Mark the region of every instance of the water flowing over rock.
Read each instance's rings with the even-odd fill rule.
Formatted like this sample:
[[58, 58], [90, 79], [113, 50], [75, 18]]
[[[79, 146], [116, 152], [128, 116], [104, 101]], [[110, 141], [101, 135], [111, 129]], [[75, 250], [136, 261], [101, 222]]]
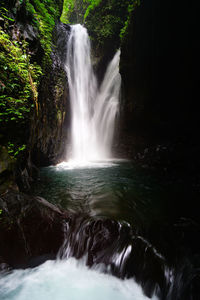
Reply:
[[90, 57], [90, 43], [86, 28], [78, 24], [71, 27], [71, 33], [68, 42], [68, 50], [66, 64], [66, 71], [68, 76], [71, 108], [71, 149], [68, 149], [68, 158], [78, 161], [104, 160], [111, 157], [111, 150], [114, 132], [115, 120], [118, 109], [121, 79], [119, 72], [119, 63], [120, 51], [118, 51], [109, 65], [100, 88], [98, 88], [96, 78], [94, 74]]
[[58, 258], [65, 259], [72, 257], [79, 259], [84, 257], [87, 265], [91, 267], [98, 267], [100, 264], [103, 271], [114, 275], [120, 278], [135, 278], [137, 282], [141, 284], [146, 295], [152, 297], [156, 289], [162, 290], [168, 282], [165, 277], [165, 260], [149, 242], [137, 234], [129, 224], [119, 222], [109, 219], [90, 219], [85, 216], [78, 216], [65, 219], [64, 228], [65, 235], [64, 242], [58, 253]]
[[[0, 240], [1, 244], [0, 251], [0, 269], [5, 275], [10, 268], [34, 267], [49, 259], [55, 259], [57, 253], [57, 262], [64, 266], [68, 260], [74, 257], [79, 260], [82, 264], [123, 279], [132, 278], [141, 286], [145, 294], [150, 297], [156, 294], [160, 300], [193, 300], [199, 292], [198, 277], [199, 279], [199, 270], [195, 269], [192, 262], [183, 258], [181, 265], [179, 261], [175, 267], [170, 265], [166, 258], [159, 251], [159, 249], [152, 244], [127, 223], [105, 218], [92, 218], [87, 215], [69, 213], [59, 209], [45, 200], [39, 197], [32, 197], [11, 191], [0, 197]], [[193, 260], [197, 261], [198, 257], [194, 255]]]

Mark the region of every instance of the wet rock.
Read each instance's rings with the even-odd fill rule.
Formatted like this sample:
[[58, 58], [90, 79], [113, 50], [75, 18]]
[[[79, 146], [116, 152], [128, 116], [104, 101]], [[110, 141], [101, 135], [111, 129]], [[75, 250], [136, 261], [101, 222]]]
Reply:
[[8, 170], [8, 171], [12, 171], [13, 163], [13, 161], [9, 155], [7, 150], [6, 147], [4, 147], [0, 146], [0, 174]]
[[31, 162], [29, 157], [25, 159], [25, 155], [23, 155], [23, 159], [20, 160], [22, 161], [19, 161], [14, 171], [15, 175], [15, 181], [18, 187], [20, 192], [25, 192], [25, 193], [29, 192], [31, 188], [31, 184], [32, 184], [34, 180], [37, 180], [39, 173], [39, 171], [37, 167]]
[[[42, 263], [48, 259], [55, 259], [57, 255], [62, 259], [66, 259], [70, 257], [74, 257], [78, 259], [85, 257], [87, 266], [92, 267], [101, 264], [104, 272], [109, 272], [120, 278], [129, 278], [133, 277], [142, 287], [145, 294], [150, 297], [155, 293], [162, 299], [176, 300], [181, 295], [181, 299], [187, 300], [187, 295], [198, 293], [199, 263], [199, 257], [194, 244], [194, 250], [190, 259], [186, 259], [187, 251], [182, 250], [186, 240], [186, 230], [183, 234], [182, 227], [186, 228], [188, 232], [187, 239], [191, 237], [194, 226], [197, 237], [200, 230], [198, 226], [186, 220], [176, 226], [175, 235], [176, 243], [171, 245], [175, 258], [171, 260], [171, 265], [163, 252], [158, 251], [161, 247], [155, 245], [146, 239], [127, 223], [121, 222], [114, 220], [102, 218], [90, 218], [86, 215], [81, 215], [71, 214], [62, 211], [58, 208], [44, 199], [39, 197], [33, 197], [20, 193], [9, 191], [0, 197], [0, 271], [6, 271], [11, 268], [34, 267]], [[167, 233], [169, 236], [169, 229]]]
[[11, 188], [17, 189], [17, 187], [14, 180], [14, 169], [15, 161], [9, 156], [8, 151], [5, 147], [0, 146], [0, 194], [5, 192], [7, 189], [13, 187]]
[[1, 263], [0, 261], [0, 272], [7, 272], [12, 269], [10, 267], [7, 263]]
[[140, 236], [138, 236], [128, 224], [123, 224], [114, 220], [106, 219], [89, 219], [86, 217], [77, 216], [75, 217], [65, 219], [65, 240], [59, 252], [59, 256], [65, 259], [72, 256], [78, 259], [82, 257], [86, 257], [86, 264], [91, 267], [100, 264], [104, 267], [104, 272], [110, 272], [114, 275], [120, 278], [129, 278], [134, 277], [142, 286], [146, 295], [151, 297], [158, 286], [160, 290], [163, 290], [168, 283], [165, 277], [165, 272], [166, 262], [163, 256], [146, 240]]
[[22, 266], [27, 266], [30, 260], [36, 257], [44, 255], [55, 257], [60, 246], [63, 240], [62, 214], [59, 209], [45, 200], [39, 197], [33, 197], [12, 191], [9, 191], [0, 197], [0, 245], [0, 256], [4, 257], [4, 262], [15, 268]]
[[39, 93], [40, 113], [36, 121], [33, 125], [33, 132], [36, 132], [36, 136], [32, 150], [32, 159], [35, 165], [44, 166], [52, 164], [55, 164], [64, 159], [66, 153], [66, 147], [70, 118], [70, 110], [68, 84], [64, 66], [67, 52], [66, 47], [67, 43], [66, 42], [69, 31], [69, 26], [59, 23], [58, 23], [55, 29], [53, 42], [55, 46], [51, 54], [51, 59], [52, 63], [46, 67], [45, 74], [40, 84]]
[[[199, 79], [194, 69], [199, 65], [199, 45], [194, 37], [198, 35], [196, 29], [199, 28], [199, 20], [196, 13], [198, 7], [192, 6], [188, 9], [185, 4], [181, 7], [176, 3], [172, 6], [171, 2], [151, 1], [140, 1], [140, 5], [132, 11], [127, 30], [127, 36], [123, 41], [121, 47], [120, 72], [122, 77], [122, 99], [120, 111], [119, 142], [117, 150], [122, 157], [127, 156], [133, 158], [139, 153], [143, 153], [146, 148], [151, 148], [144, 158], [147, 162], [136, 160], [143, 165], [148, 165], [149, 170], [154, 169], [162, 169], [163, 173], [170, 171], [178, 171], [177, 177], [193, 173], [193, 182], [198, 175], [200, 162], [198, 153], [200, 148], [198, 136], [199, 120], [197, 98], [192, 95], [198, 94]], [[173, 147], [172, 151], [168, 148], [169, 144]], [[193, 32], [186, 36], [185, 32]], [[163, 149], [163, 145], [167, 145], [167, 149]]]

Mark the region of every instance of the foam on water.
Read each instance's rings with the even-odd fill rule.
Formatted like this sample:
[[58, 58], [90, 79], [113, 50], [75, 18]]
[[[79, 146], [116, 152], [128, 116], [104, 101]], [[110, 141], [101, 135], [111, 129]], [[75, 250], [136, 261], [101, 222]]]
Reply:
[[84, 161], [78, 160], [79, 161], [75, 160], [64, 161], [58, 164], [54, 167], [53, 165], [53, 168], [57, 168], [55, 169], [57, 170], [64, 170], [81, 169], [100, 168], [107, 168], [111, 167], [116, 166], [118, 165], [120, 161], [119, 160], [115, 160], [107, 159], [108, 160], [98, 161], [88, 161], [82, 160]]
[[[130, 299], [139, 300], [148, 300], [147, 296], [144, 296], [140, 286], [135, 283], [133, 279], [125, 280], [121, 280], [110, 275], [102, 273], [99, 270], [89, 269], [74, 258], [71, 258], [66, 261], [48, 261], [35, 269], [17, 270], [7, 275], [0, 275], [0, 300], [51, 300], [51, 299], [58, 300], [126, 300]], [[153, 299], [155, 300], [158, 298], [154, 297]]]

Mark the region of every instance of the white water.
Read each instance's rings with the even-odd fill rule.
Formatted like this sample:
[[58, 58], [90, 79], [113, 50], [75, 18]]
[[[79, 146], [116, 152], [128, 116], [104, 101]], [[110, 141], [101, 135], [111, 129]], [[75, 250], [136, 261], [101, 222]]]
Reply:
[[[73, 258], [71, 258], [66, 261], [47, 261], [42, 265], [34, 269], [17, 270], [6, 276], [0, 276], [0, 299], [3, 300], [60, 300], [110, 300], [114, 299], [117, 300], [147, 300], [150, 299], [143, 295], [141, 288], [135, 283], [133, 279], [123, 280], [118, 279], [110, 275], [101, 273], [97, 270], [93, 270], [89, 269]], [[153, 299], [157, 299], [155, 296]]]
[[118, 51], [108, 66], [107, 70], [100, 88], [97, 87], [97, 81], [92, 66], [90, 55], [90, 43], [87, 30], [80, 24], [71, 26], [71, 31], [68, 43], [68, 49], [66, 65], [65, 65], [68, 78], [69, 86], [72, 119], [71, 126], [70, 149], [68, 149], [67, 159], [76, 165], [78, 164], [86, 165], [86, 162], [106, 160], [112, 156], [111, 150], [113, 139], [116, 115], [118, 110], [121, 80], [119, 72], [119, 67], [120, 51]]
[[64, 161], [60, 163], [55, 166], [52, 166], [53, 169], [54, 167], [57, 171], [79, 169], [83, 169], [100, 168], [106, 168], [116, 166], [118, 165], [118, 161], [117, 160], [113, 161], [114, 160], [96, 161], [81, 161], [72, 160], [68, 161]]

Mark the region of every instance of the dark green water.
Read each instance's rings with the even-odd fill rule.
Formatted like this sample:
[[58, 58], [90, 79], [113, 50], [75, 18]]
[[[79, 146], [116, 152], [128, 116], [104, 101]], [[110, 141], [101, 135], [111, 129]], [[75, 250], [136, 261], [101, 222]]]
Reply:
[[[134, 233], [138, 238], [133, 253], [138, 260], [139, 267], [131, 260], [140, 279], [147, 280], [147, 274], [151, 274], [152, 278], [157, 278], [156, 270], [163, 270], [165, 264], [170, 266], [175, 275], [165, 298], [154, 297], [153, 299], [198, 299], [186, 295], [198, 295], [198, 289], [195, 284], [199, 277], [199, 251], [196, 241], [199, 231], [199, 226], [191, 219], [186, 217], [195, 216], [191, 198], [196, 199], [186, 184], [170, 181], [166, 182], [165, 178], [156, 177], [147, 170], [138, 169], [132, 162], [126, 161], [122, 162], [116, 161], [111, 163], [100, 163], [79, 168], [70, 166], [49, 167], [40, 169], [40, 178], [33, 187], [33, 193], [44, 198], [62, 208], [75, 213], [88, 215], [93, 218], [104, 217], [129, 222], [132, 226]], [[31, 269], [13, 272], [8, 276], [0, 277], [0, 298], [5, 299], [41, 299], [48, 300], [53, 295], [58, 299], [64, 299], [68, 295], [70, 299], [87, 299], [117, 299], [121, 300], [140, 299], [147, 299], [138, 288], [138, 285], [131, 281], [131, 290], [127, 284], [126, 280], [120, 280], [106, 274], [93, 273], [84, 267], [76, 265], [76, 260], [70, 259], [56, 262], [48, 262], [35, 269]], [[172, 273], [166, 272], [164, 279], [169, 284], [168, 275]], [[126, 295], [121, 291], [120, 286], [125, 287]], [[146, 249], [153, 249], [152, 257], [149, 253]], [[154, 256], [158, 258], [162, 257], [162, 260], [151, 260]], [[105, 287], [102, 280], [105, 274]], [[144, 244], [147, 248], [139, 248]], [[81, 238], [78, 231], [77, 239]], [[176, 297], [180, 294], [185, 296]], [[140, 267], [143, 272], [140, 274]], [[165, 288], [162, 294], [165, 295]], [[78, 282], [78, 286], [73, 284]]]
[[42, 168], [40, 172], [40, 179], [35, 185], [33, 189], [34, 194], [44, 197], [49, 201], [63, 208], [73, 212], [85, 213], [92, 217], [99, 216], [114, 218], [114, 219], [126, 221], [132, 224], [137, 224], [141, 226], [148, 226], [153, 221], [162, 221], [166, 214], [166, 204], [163, 200], [164, 188], [159, 184], [158, 180], [142, 171], [137, 170], [131, 162], [118, 162], [99, 164], [92, 166], [81, 168], [72, 168], [52, 167]]

